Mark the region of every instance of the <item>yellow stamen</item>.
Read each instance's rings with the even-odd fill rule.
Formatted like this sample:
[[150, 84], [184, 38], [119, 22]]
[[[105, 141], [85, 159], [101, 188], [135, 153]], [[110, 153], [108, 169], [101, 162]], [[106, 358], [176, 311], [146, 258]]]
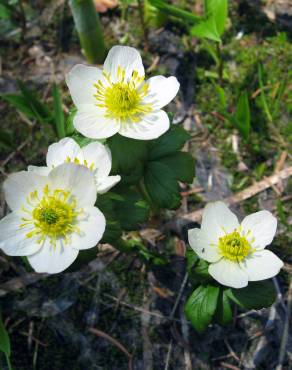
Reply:
[[142, 115], [151, 112], [152, 108], [151, 104], [143, 104], [143, 98], [149, 93], [149, 85], [144, 82], [144, 77], [140, 77], [137, 71], [133, 71], [131, 78], [127, 80], [126, 77], [126, 72], [119, 66], [117, 70], [117, 74], [118, 82], [112, 82], [110, 76], [104, 70], [103, 74], [105, 81], [99, 80], [97, 82], [94, 86], [97, 90], [96, 94], [94, 95], [97, 101], [97, 106], [106, 109], [106, 116], [121, 121], [125, 121], [138, 122]]
[[46, 185], [43, 190], [43, 195], [40, 199], [37, 191], [31, 192], [27, 199], [27, 203], [33, 209], [26, 209], [23, 205], [22, 210], [30, 215], [30, 219], [27, 216], [22, 218], [23, 223], [19, 226], [22, 228], [32, 225], [33, 229], [26, 234], [26, 238], [38, 237], [37, 242], [42, 244], [47, 237], [55, 248], [56, 244], [56, 240], [62, 238], [65, 244], [70, 240], [70, 235], [74, 232], [80, 233], [80, 229], [76, 226], [78, 216], [84, 211], [81, 209], [77, 209], [77, 202], [75, 197], [68, 191], [61, 189], [50, 190], [48, 185]]
[[224, 236], [219, 238], [219, 243], [218, 247], [220, 252], [223, 257], [232, 261], [240, 262], [244, 260], [253, 250], [250, 245], [246, 238], [240, 234], [236, 229], [235, 231]]

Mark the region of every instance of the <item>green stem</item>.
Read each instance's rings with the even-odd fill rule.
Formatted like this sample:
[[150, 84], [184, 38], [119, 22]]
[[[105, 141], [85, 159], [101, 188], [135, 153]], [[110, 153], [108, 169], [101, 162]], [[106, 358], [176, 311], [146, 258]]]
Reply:
[[105, 55], [105, 46], [104, 39], [99, 17], [94, 7], [92, 0], [70, 0], [70, 5], [82, 49], [86, 58], [89, 63], [103, 63]]
[[138, 0], [138, 6], [139, 16], [141, 24], [143, 31], [144, 40], [146, 48], [147, 49], [149, 48], [148, 41], [148, 31], [147, 27], [145, 23], [144, 14], [144, 1], [142, 0]]
[[268, 106], [264, 90], [263, 75], [263, 68], [261, 64], [259, 64], [258, 67], [258, 75], [260, 90], [260, 96], [264, 111], [266, 115], [269, 122], [272, 123], [273, 121], [273, 119]]
[[218, 73], [219, 83], [222, 87], [223, 81], [223, 70], [224, 68], [222, 56], [221, 44], [220, 43], [216, 43], [217, 51], [217, 55], [219, 63], [218, 64]]
[[8, 368], [8, 370], [12, 370], [12, 367], [9, 356], [6, 354], [5, 355]]
[[152, 5], [163, 12], [164, 12], [168, 15], [172, 15], [173, 16], [178, 17], [192, 23], [197, 23], [201, 21], [202, 17], [195, 15], [188, 11], [184, 10], [172, 5], [170, 5], [166, 2], [162, 0], [149, 0]]
[[138, 185], [138, 189], [141, 195], [147, 202], [148, 203], [153, 214], [157, 214], [158, 210], [157, 206], [154, 204], [148, 193], [143, 180], [141, 180]]

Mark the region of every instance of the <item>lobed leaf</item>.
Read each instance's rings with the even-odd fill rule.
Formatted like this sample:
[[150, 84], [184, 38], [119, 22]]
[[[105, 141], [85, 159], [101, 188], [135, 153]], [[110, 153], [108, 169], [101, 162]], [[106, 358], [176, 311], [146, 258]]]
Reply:
[[220, 288], [215, 286], [209, 285], [205, 286], [201, 284], [191, 295], [188, 299], [185, 305], [185, 312], [186, 316], [191, 323], [194, 328], [200, 333], [204, 331], [210, 323], [212, 319], [216, 309], [220, 290]]

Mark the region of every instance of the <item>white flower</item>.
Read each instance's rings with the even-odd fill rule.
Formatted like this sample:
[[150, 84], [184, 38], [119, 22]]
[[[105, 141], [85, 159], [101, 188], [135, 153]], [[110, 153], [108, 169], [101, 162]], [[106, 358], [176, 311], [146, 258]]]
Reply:
[[110, 149], [98, 142], [94, 142], [87, 145], [82, 148], [71, 138], [65, 138], [49, 146], [46, 161], [47, 167], [28, 166], [28, 171], [33, 171], [42, 175], [48, 175], [51, 170], [61, 164], [66, 162], [70, 162], [84, 166], [91, 170], [94, 176], [96, 185], [97, 192], [101, 194], [104, 193], [119, 182], [121, 178], [120, 176], [109, 176], [111, 169], [112, 161]]
[[247, 286], [249, 281], [256, 281], [270, 278], [278, 274], [283, 265], [283, 263], [275, 254], [264, 248], [271, 243], [276, 232], [277, 224], [276, 218], [269, 212], [265, 210], [254, 213], [244, 218], [243, 222], [240, 225], [237, 218], [228, 208], [223, 202], [215, 202], [207, 205], [204, 210], [203, 215], [201, 229], [191, 229], [188, 234], [189, 242], [193, 250], [203, 259], [210, 262], [209, 271], [210, 275], [221, 284], [235, 288], [241, 288]]
[[85, 167], [70, 163], [66, 163], [54, 168], [47, 177], [36, 173], [23, 171], [10, 175], [4, 183], [4, 190], [6, 201], [12, 212], [0, 221], [0, 248], [9, 256], [27, 256], [29, 262], [36, 272], [57, 273], [63, 271], [76, 260], [79, 250], [93, 248], [101, 239], [105, 229], [105, 216], [94, 206], [96, 199], [96, 189], [93, 174]]
[[75, 65], [66, 77], [66, 81], [74, 103], [78, 109], [73, 122], [75, 129], [87, 137], [97, 139], [110, 137], [117, 133], [129, 138], [145, 140], [153, 139], [158, 137], [169, 129], [169, 119], [167, 115], [161, 108], [168, 104], [177, 94], [180, 85], [175, 77], [155, 76], [146, 81], [144, 79], [145, 75], [141, 57], [138, 51], [132, 47], [122, 46], [114, 46], [109, 52], [102, 69], [81, 65]]

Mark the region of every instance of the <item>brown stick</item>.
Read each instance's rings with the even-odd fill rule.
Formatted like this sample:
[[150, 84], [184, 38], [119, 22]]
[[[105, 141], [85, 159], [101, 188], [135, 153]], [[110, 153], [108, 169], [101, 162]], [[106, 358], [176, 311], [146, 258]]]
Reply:
[[122, 344], [118, 341], [112, 337], [108, 334], [100, 330], [93, 328], [89, 328], [89, 331], [93, 334], [97, 336], [102, 337], [110, 342], [120, 350], [128, 357], [129, 361], [129, 370], [132, 370], [132, 356]]
[[[289, 178], [292, 174], [292, 165], [254, 184], [240, 192], [223, 200], [227, 205], [233, 205], [241, 202], [252, 197], [253, 196], [263, 191], [276, 184], [281, 180]], [[203, 208], [196, 211], [186, 214], [180, 214], [178, 218], [184, 219], [195, 222], [199, 222], [202, 218]]]

